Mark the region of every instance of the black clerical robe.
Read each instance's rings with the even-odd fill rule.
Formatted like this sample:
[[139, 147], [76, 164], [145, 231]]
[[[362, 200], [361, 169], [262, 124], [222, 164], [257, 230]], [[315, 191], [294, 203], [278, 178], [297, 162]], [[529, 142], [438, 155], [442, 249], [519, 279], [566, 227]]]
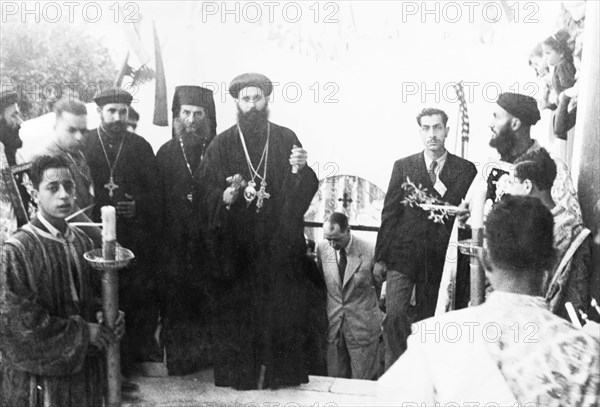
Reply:
[[[126, 371], [130, 368], [134, 360], [149, 360], [149, 353], [156, 353], [158, 349], [153, 338], [156, 327], [159, 310], [157, 264], [160, 258], [157, 247], [161, 224], [161, 203], [156, 159], [149, 143], [138, 135], [128, 132], [122, 137], [117, 137], [110, 143], [106, 133], [95, 129], [85, 134], [83, 151], [91, 172], [95, 194], [95, 206], [92, 213], [92, 218], [96, 223], [101, 221], [100, 211], [102, 206], [111, 205], [116, 207], [118, 201], [127, 201], [126, 193], [135, 201], [135, 216], [128, 219], [117, 215], [117, 241], [124, 247], [133, 251], [137, 259], [129, 267], [120, 273], [119, 297], [121, 308], [128, 316], [127, 333], [122, 345], [123, 366]], [[111, 197], [106, 186], [109, 182], [110, 170], [100, 139], [100, 133], [111, 166], [116, 162], [113, 173], [114, 183], [118, 185]]]
[[38, 219], [33, 219], [4, 243], [2, 250], [0, 280], [0, 405], [10, 407], [55, 406], [67, 407], [96, 406], [103, 405], [105, 379], [103, 354], [90, 344], [88, 322], [96, 322], [95, 313], [101, 309], [99, 297], [99, 274], [89, 268], [83, 258], [83, 254], [92, 248], [92, 241], [85, 233], [73, 226], [65, 238], [51, 235]]
[[[261, 365], [266, 366], [265, 387], [275, 387], [298, 384], [308, 381], [304, 350], [307, 322], [307, 308], [306, 293], [310, 283], [304, 269], [305, 243], [303, 232], [303, 216], [318, 188], [318, 178], [308, 165], [293, 175], [289, 159], [293, 145], [301, 146], [296, 136], [291, 130], [271, 123], [267, 162], [266, 191], [271, 195], [257, 213], [256, 200], [248, 206], [242, 194], [228, 210], [223, 202], [223, 192], [228, 185], [226, 178], [239, 173], [248, 181], [251, 177], [237, 127], [232, 127], [216, 137], [209, 147], [199, 169], [198, 195], [201, 200], [201, 225], [211, 262], [209, 267], [214, 277], [214, 292], [216, 304], [214, 327], [215, 342], [214, 351], [215, 385], [245, 389], [257, 388]], [[251, 161], [257, 167], [267, 139], [266, 124], [256, 131], [244, 134]], [[261, 180], [255, 179], [258, 191]], [[263, 166], [257, 170], [263, 177]]]
[[162, 310], [162, 324], [161, 337], [166, 349], [169, 374], [188, 374], [207, 364], [210, 360], [209, 316], [208, 289], [202, 264], [202, 250], [200, 246], [198, 207], [189, 199], [195, 185], [192, 174], [198, 167], [209, 141], [195, 145], [184, 145], [185, 155], [178, 138], [173, 138], [163, 145], [157, 153], [157, 159], [160, 177], [161, 196], [163, 200], [163, 217], [164, 223], [162, 236], [163, 262], [162, 285], [164, 302]]

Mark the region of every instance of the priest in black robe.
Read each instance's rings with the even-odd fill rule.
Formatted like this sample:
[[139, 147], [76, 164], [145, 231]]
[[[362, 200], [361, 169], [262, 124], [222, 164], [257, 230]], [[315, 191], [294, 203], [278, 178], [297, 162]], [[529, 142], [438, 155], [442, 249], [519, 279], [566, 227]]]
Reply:
[[201, 224], [212, 275], [216, 307], [213, 329], [214, 343], [213, 357], [216, 386], [231, 386], [237, 389], [277, 388], [307, 382], [305, 346], [308, 321], [307, 291], [310, 284], [303, 262], [305, 247], [303, 232], [303, 216], [318, 188], [318, 180], [312, 169], [306, 165], [306, 152], [293, 131], [268, 121], [268, 97], [272, 90], [272, 83], [262, 74], [243, 74], [234, 79], [229, 90], [238, 106], [238, 123], [216, 137], [209, 147], [200, 165], [198, 193], [201, 210]]
[[202, 261], [198, 223], [199, 213], [192, 197], [194, 185], [194, 174], [216, 132], [216, 116], [212, 90], [196, 86], [178, 86], [175, 91], [172, 109], [173, 115], [173, 138], [163, 145], [157, 154], [164, 219], [162, 238], [163, 272], [163, 296], [161, 340], [166, 349], [167, 367], [170, 375], [182, 375], [191, 373], [210, 363], [210, 351], [208, 285]]
[[119, 273], [119, 297], [120, 307], [127, 315], [128, 330], [121, 347], [122, 369], [125, 374], [131, 373], [134, 362], [162, 361], [162, 355], [154, 337], [159, 316], [157, 263], [159, 259], [157, 245], [161, 222], [161, 205], [156, 160], [151, 146], [145, 139], [126, 130], [127, 109], [133, 98], [129, 93], [120, 89], [107, 89], [94, 98], [97, 104], [101, 122], [99, 127], [88, 132], [84, 139], [84, 154], [90, 169], [94, 188], [95, 207], [92, 212], [92, 218], [96, 223], [101, 221], [100, 212], [101, 206], [110, 205], [117, 209], [117, 240], [124, 247], [133, 251], [136, 257], [132, 265]]

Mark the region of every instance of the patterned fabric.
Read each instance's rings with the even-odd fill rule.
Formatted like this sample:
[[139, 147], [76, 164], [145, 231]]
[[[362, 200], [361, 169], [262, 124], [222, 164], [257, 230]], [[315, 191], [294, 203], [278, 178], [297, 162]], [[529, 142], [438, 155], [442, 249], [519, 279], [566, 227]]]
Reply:
[[451, 312], [413, 324], [406, 351], [378, 382], [379, 405], [460, 406], [494, 406], [585, 407], [598, 406], [598, 395], [600, 391], [600, 344], [598, 336], [594, 337], [550, 312], [543, 298], [511, 293], [495, 291], [484, 304]]
[[104, 381], [104, 357], [90, 343], [87, 321], [95, 321], [95, 312], [100, 309], [98, 274], [91, 271], [83, 259], [83, 253], [92, 248], [92, 242], [80, 229], [72, 228], [66, 239], [56, 237], [44, 230], [43, 223], [36, 218], [15, 233], [3, 246], [0, 274], [0, 360], [0, 406], [52, 406], [71, 407], [103, 405]]
[[568, 315], [563, 305], [567, 302], [571, 302], [576, 309], [581, 309], [585, 311], [589, 302], [589, 280], [591, 269], [591, 262], [590, 231], [577, 221], [574, 215], [558, 204], [552, 211], [554, 222], [554, 246], [557, 253], [555, 267], [549, 274], [544, 286], [547, 301], [552, 312], [568, 320]]
[[496, 291], [491, 294], [485, 304], [480, 307], [488, 319], [495, 322], [500, 333], [498, 341], [486, 341], [490, 351], [513, 393], [521, 404], [532, 403], [537, 406], [588, 406], [597, 405], [600, 388], [600, 345], [598, 341], [547, 310], [547, 306], [544, 298]]

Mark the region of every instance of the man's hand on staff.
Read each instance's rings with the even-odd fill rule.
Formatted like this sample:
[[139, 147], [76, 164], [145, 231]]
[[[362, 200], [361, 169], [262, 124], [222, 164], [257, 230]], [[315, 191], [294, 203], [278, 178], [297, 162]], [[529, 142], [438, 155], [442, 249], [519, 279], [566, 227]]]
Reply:
[[300, 170], [306, 166], [307, 162], [307, 151], [301, 147], [294, 145], [291, 151], [290, 157], [289, 159], [290, 165], [295, 166]]
[[107, 327], [103, 325], [99, 324], [92, 323], [88, 323], [89, 332], [90, 338], [90, 343], [98, 348], [102, 350], [106, 350], [112, 344], [116, 343], [117, 339], [112, 331]]
[[128, 200], [117, 202], [116, 211], [117, 215], [121, 216], [125, 218], [131, 218], [135, 217], [136, 213], [136, 205], [135, 201], [131, 195], [125, 193], [125, 198]]
[[223, 202], [229, 207], [236, 201], [239, 195], [240, 189], [246, 186], [246, 183], [243, 178], [239, 173], [229, 177], [225, 180], [231, 185], [225, 189], [223, 193]]
[[[117, 318], [115, 322], [115, 327], [113, 332], [119, 342], [124, 336], [126, 331], [125, 318], [125, 313], [119, 310]], [[104, 316], [102, 311], [98, 311], [96, 314], [96, 317], [99, 324], [104, 324]]]
[[470, 217], [470, 215], [469, 202], [463, 200], [459, 206], [457, 207], [459, 208], [456, 212], [456, 218], [458, 222], [459, 227], [465, 228], [466, 224], [466, 223]]

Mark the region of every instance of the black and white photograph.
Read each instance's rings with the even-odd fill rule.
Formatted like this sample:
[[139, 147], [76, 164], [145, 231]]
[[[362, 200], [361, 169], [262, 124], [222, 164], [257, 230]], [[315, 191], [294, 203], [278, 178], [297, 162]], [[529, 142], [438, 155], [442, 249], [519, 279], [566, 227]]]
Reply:
[[600, 406], [600, 4], [597, 0], [537, 0], [159, 1], [1, 1], [0, 17], [0, 407], [154, 407], [531, 406]]

